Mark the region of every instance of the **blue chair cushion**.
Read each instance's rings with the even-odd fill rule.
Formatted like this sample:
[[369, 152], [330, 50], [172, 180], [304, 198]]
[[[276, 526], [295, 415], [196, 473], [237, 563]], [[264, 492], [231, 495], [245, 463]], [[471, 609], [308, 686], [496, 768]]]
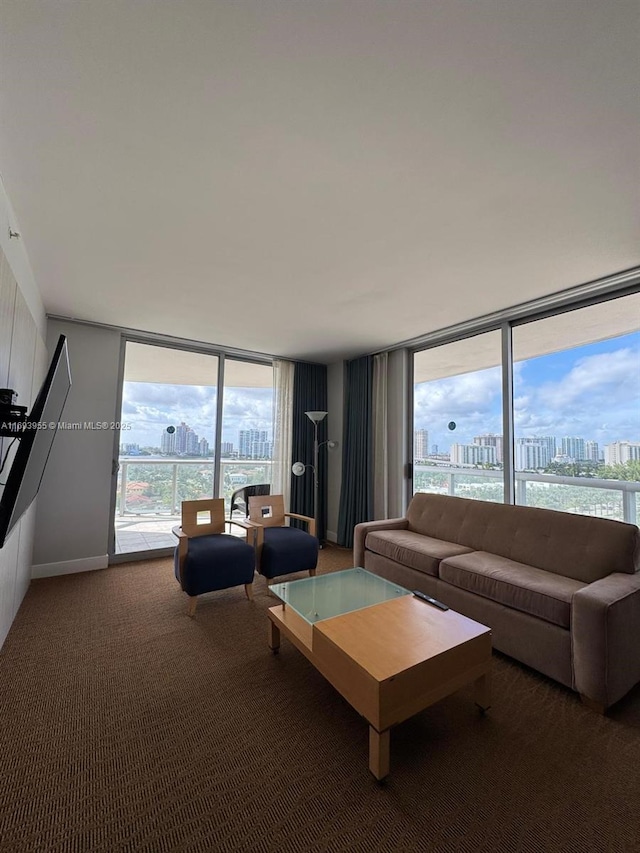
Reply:
[[[210, 534], [190, 539], [184, 565], [183, 589], [189, 596], [196, 596], [204, 593], [253, 582], [255, 562], [255, 553], [253, 547], [241, 539], [228, 534]], [[178, 547], [174, 554], [174, 567], [176, 578], [180, 581]]]
[[265, 527], [264, 532], [264, 543], [261, 556], [259, 570], [261, 574], [270, 579], [285, 574], [315, 569], [318, 561], [319, 541], [317, 537], [311, 535], [300, 529], [291, 527]]

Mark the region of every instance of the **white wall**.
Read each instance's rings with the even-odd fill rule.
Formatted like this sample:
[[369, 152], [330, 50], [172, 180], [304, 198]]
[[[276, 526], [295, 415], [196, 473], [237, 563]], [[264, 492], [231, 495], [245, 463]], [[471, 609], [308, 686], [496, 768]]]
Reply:
[[343, 423], [344, 361], [328, 365], [327, 377], [328, 389], [328, 438], [339, 441], [339, 445], [335, 450], [328, 451], [328, 493], [327, 516], [327, 541], [337, 542], [339, 507], [341, 484], [341, 466], [343, 447]]
[[[0, 387], [9, 387], [18, 392], [18, 404], [30, 408], [40, 386], [46, 367], [46, 353], [44, 344], [45, 316], [44, 307], [30, 268], [23, 238], [9, 238], [9, 229], [21, 231], [3, 186], [0, 181]], [[21, 604], [30, 582], [36, 506], [32, 504], [8, 536], [0, 552], [0, 646], [2, 645]], [[4, 483], [17, 447], [17, 442], [9, 452], [0, 481]], [[0, 460], [4, 459], [11, 439], [0, 439]]]
[[[58, 430], [39, 493], [33, 563], [33, 577], [40, 577], [107, 567], [114, 435], [113, 430], [83, 430]], [[62, 417], [64, 423], [111, 422], [116, 420], [116, 409], [121, 336], [119, 332], [65, 321], [50, 320], [48, 326], [48, 346], [52, 351], [60, 333], [67, 335], [72, 385]]]

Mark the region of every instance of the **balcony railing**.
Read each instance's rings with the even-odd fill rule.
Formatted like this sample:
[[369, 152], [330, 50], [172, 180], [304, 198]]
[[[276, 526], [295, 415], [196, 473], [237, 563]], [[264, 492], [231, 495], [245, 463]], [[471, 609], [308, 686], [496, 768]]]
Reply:
[[[179, 517], [181, 501], [210, 497], [214, 494], [214, 463], [212, 459], [181, 459], [126, 457], [120, 459], [117, 507], [118, 519], [133, 516], [159, 519]], [[640, 482], [516, 472], [516, 503], [583, 514], [600, 516], [640, 524], [640, 502], [637, 498]], [[414, 487], [416, 491], [430, 491], [498, 502], [503, 502], [503, 471], [496, 470], [438, 467], [416, 464], [414, 468]], [[221, 459], [222, 496], [228, 513], [232, 491], [244, 485], [271, 482], [271, 460], [235, 460]]]
[[[126, 457], [119, 460], [117, 507], [116, 511], [118, 519], [133, 516], [159, 519], [179, 516], [182, 501], [212, 497], [214, 493], [214, 459], [190, 459]], [[225, 502], [225, 508], [228, 513], [232, 492], [245, 485], [271, 482], [271, 460], [233, 460], [221, 459], [221, 489]]]
[[[636, 497], [640, 489], [640, 481], [607, 480], [585, 477], [573, 477], [523, 472], [516, 472], [516, 504], [610, 518], [640, 525], [640, 503]], [[427, 491], [499, 502], [503, 502], [503, 471], [496, 470], [438, 467], [414, 464], [414, 491]]]

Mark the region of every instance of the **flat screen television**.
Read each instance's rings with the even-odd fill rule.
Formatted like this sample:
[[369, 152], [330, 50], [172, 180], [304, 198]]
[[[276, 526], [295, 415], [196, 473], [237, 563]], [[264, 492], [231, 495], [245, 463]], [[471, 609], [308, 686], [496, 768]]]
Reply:
[[41, 388], [28, 415], [25, 429], [20, 431], [16, 438], [19, 443], [8, 474], [0, 473], [0, 483], [5, 483], [0, 495], [0, 549], [15, 525], [34, 500], [38, 492], [71, 384], [71, 379], [66, 336], [60, 335], [53, 357]]

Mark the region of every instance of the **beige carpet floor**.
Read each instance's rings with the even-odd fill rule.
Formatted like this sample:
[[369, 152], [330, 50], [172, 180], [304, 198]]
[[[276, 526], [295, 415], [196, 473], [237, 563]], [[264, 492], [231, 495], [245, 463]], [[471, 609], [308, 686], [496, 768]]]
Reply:
[[[394, 729], [391, 740], [392, 773], [385, 784], [377, 784], [367, 769], [368, 732], [366, 723], [285, 639], [277, 657], [267, 649], [265, 609], [277, 602], [265, 592], [263, 579], [256, 580], [256, 600], [249, 604], [241, 587], [201, 597], [195, 620], [186, 616], [186, 601], [173, 578], [171, 562], [165, 559], [33, 582], [0, 655], [0, 850], [4, 853], [162, 851], [412, 851], [629, 853], [640, 849], [640, 690], [636, 689], [604, 718], [583, 707], [575, 694], [503, 656], [495, 654], [494, 703], [486, 717], [478, 714], [469, 689], [459, 692]], [[350, 566], [351, 552], [329, 547], [320, 554], [322, 572]]]

